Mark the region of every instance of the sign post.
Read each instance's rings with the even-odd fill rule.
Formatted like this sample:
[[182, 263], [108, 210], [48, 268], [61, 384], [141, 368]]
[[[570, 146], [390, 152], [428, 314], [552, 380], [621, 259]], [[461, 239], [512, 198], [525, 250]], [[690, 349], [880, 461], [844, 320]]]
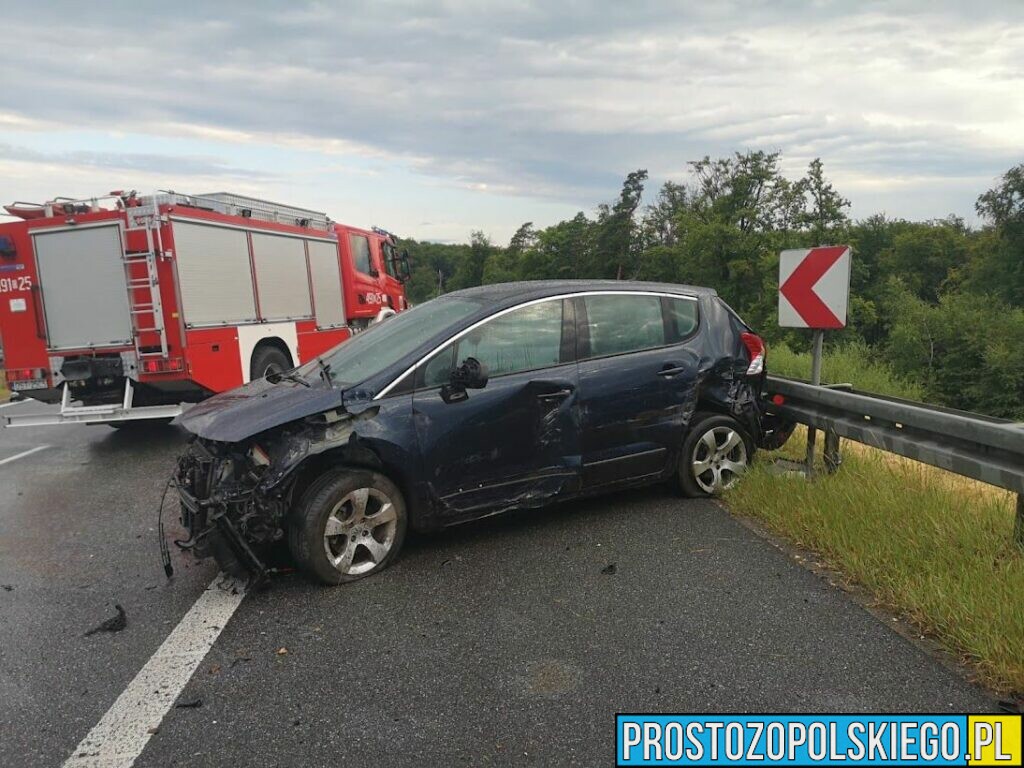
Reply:
[[[779, 292], [779, 326], [814, 329], [812, 357], [811, 384], [820, 385], [824, 330], [846, 327], [848, 307], [851, 269], [851, 250], [849, 246], [821, 246], [816, 248], [787, 250], [780, 253]], [[815, 429], [808, 428], [806, 470], [809, 477], [814, 473], [813, 463], [816, 437]]]

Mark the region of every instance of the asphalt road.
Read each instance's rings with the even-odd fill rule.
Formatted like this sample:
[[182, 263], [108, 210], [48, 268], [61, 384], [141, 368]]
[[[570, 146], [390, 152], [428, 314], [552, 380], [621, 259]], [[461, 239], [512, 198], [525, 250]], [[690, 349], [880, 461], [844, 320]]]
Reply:
[[[995, 702], [711, 502], [682, 501], [660, 487], [535, 512], [515, 514], [408, 541], [404, 555], [388, 572], [355, 584], [328, 590], [291, 574], [243, 601], [177, 700], [193, 708], [171, 708], [135, 765], [256, 765], [611, 764], [615, 712], [988, 711]], [[155, 506], [185, 435], [173, 427], [135, 435], [101, 426], [0, 431], [0, 761], [6, 766], [60, 765], [111, 707], [217, 574], [211, 563], [195, 564], [173, 551], [176, 575], [166, 581], [157, 556]], [[121, 632], [82, 635], [115, 612], [122, 605], [129, 623]]]

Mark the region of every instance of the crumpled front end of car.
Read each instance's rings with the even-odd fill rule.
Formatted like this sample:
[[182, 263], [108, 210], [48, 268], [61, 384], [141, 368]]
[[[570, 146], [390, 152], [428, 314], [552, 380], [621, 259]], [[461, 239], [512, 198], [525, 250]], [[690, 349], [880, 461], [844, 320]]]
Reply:
[[357, 430], [373, 421], [380, 408], [369, 406], [354, 414], [340, 408], [307, 416], [235, 442], [222, 442], [196, 435], [178, 461], [173, 479], [180, 500], [181, 522], [189, 537], [177, 545], [199, 558], [214, 557], [224, 570], [238, 576], [249, 574], [261, 578], [268, 573], [266, 554], [272, 545], [284, 539], [293, 503], [304, 488], [303, 468], [308, 460], [331, 451], [337, 460], [353, 465], [374, 466], [375, 454], [364, 449]]
[[189, 535], [186, 540], [178, 542], [178, 546], [193, 553], [197, 558], [215, 557], [224, 570], [235, 575], [247, 573], [264, 574], [267, 568], [258, 551], [284, 537], [283, 523], [289, 502], [286, 487], [269, 493], [260, 487], [270, 465], [269, 457], [258, 444], [245, 445], [218, 443], [197, 438], [191, 442], [187, 452], [180, 457], [175, 472], [174, 481], [180, 501], [182, 525]]

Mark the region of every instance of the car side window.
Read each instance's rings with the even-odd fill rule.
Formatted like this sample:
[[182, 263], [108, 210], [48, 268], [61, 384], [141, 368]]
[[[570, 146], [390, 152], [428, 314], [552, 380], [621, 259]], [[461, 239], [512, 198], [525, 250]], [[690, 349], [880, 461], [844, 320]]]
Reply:
[[598, 357], [637, 351], [666, 345], [665, 328], [660, 297], [655, 296], [633, 295], [594, 295], [584, 297], [590, 344], [590, 357]]
[[682, 341], [690, 337], [697, 329], [699, 322], [699, 302], [693, 299], [671, 298], [665, 298], [667, 329], [670, 337], [669, 342], [674, 343]]
[[371, 270], [371, 263], [369, 241], [365, 236], [352, 234], [349, 236], [350, 248], [355, 270], [364, 274], [370, 274]]
[[441, 386], [449, 381], [454, 366], [453, 359], [453, 353], [455, 345], [449, 345], [428, 361], [423, 370], [423, 386], [428, 387]]
[[474, 357], [486, 366], [490, 377], [559, 365], [561, 355], [563, 319], [563, 301], [553, 300], [522, 307], [486, 322], [437, 354], [424, 367], [423, 385], [427, 387], [439, 386], [448, 382], [452, 368], [469, 357]]

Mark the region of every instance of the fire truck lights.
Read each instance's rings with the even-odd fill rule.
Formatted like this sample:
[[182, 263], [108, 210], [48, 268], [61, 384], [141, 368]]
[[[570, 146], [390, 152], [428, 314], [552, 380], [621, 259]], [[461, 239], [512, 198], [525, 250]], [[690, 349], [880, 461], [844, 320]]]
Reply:
[[170, 359], [152, 359], [144, 360], [142, 364], [143, 373], [154, 374], [174, 372], [179, 372], [184, 369], [183, 360], [180, 358], [172, 358]]
[[12, 237], [4, 235], [0, 235], [0, 258], [9, 259], [14, 259], [17, 255], [17, 251]]
[[19, 369], [7, 369], [4, 373], [8, 382], [45, 380], [47, 375], [47, 370], [40, 368], [23, 368]]

